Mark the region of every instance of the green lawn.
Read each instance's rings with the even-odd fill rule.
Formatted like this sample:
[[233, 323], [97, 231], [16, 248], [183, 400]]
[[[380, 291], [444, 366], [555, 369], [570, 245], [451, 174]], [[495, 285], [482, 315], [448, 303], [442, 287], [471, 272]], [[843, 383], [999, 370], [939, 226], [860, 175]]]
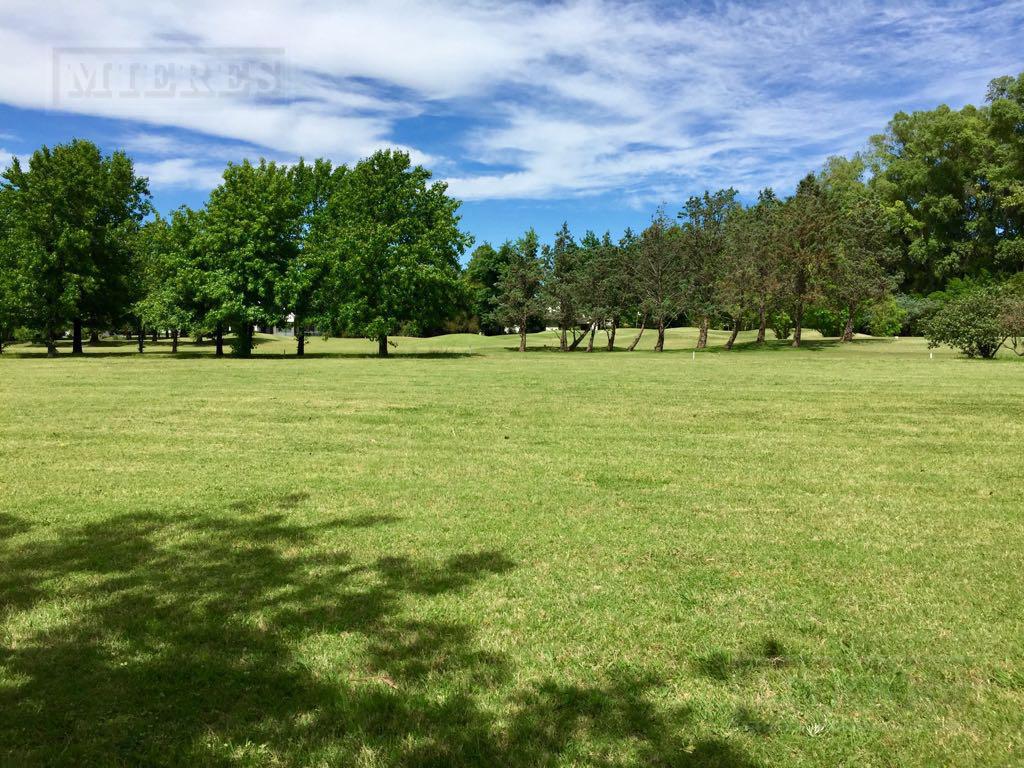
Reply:
[[[969, 361], [914, 340], [861, 340], [849, 346], [813, 339], [805, 349], [712, 349], [692, 357], [693, 330], [674, 330], [665, 353], [511, 353], [515, 338], [400, 339], [391, 360], [373, 359], [371, 342], [312, 340], [307, 359], [294, 359], [291, 342], [263, 339], [253, 360], [212, 359], [209, 345], [172, 360], [164, 341], [139, 358], [129, 342], [90, 348], [84, 358], [42, 359], [39, 348], [13, 347], [0, 360], [0, 765], [617, 766], [903, 766], [1024, 764], [1024, 360]], [[555, 345], [554, 334], [539, 334], [530, 343]]]

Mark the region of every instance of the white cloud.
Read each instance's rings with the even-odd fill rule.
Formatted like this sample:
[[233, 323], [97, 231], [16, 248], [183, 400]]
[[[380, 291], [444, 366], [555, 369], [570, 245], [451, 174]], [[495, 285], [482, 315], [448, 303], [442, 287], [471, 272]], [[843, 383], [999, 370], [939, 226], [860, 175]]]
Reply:
[[[0, 45], [0, 101], [37, 110], [53, 106], [53, 48], [71, 46], [130, 47], [246, 47], [283, 50], [290, 74], [281, 93], [204, 99], [152, 98], [61, 99], [59, 108], [153, 126], [126, 134], [126, 146], [144, 157], [154, 185], [206, 188], [224, 160], [262, 155], [283, 161], [324, 154], [348, 163], [380, 146], [399, 144], [404, 121], [441, 116], [461, 127], [442, 137], [423, 130], [412, 149], [415, 159], [445, 168], [454, 192], [468, 199], [550, 197], [618, 192], [627, 204], [689, 189], [732, 184], [749, 193], [766, 184], [789, 185], [829, 154], [854, 151], [898, 109], [982, 99], [987, 79], [1023, 69], [1024, 0], [979, 5], [912, 0], [897, 7], [876, 0], [841, 3], [719, 3], [686, 8], [657, 3], [574, 0], [558, 3], [437, 0], [357, 3], [228, 0], [218, 3], [109, 0], [58, 3], [43, 15], [34, 1], [7, 0]], [[182, 64], [202, 55], [194, 50], [167, 54]], [[186, 129], [194, 139], [170, 135], [165, 129]]]
[[141, 162], [137, 164], [136, 170], [138, 174], [149, 178], [151, 188], [156, 187], [175, 189], [192, 189], [207, 191], [216, 187], [220, 183], [223, 170], [223, 165], [204, 165], [191, 158], [170, 158], [151, 162]]

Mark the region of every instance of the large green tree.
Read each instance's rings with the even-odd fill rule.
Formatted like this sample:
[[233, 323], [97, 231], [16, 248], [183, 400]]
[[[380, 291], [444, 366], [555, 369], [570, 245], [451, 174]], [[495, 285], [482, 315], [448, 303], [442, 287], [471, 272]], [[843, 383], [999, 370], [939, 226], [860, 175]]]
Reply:
[[1003, 271], [1024, 270], [1024, 72], [1016, 77], [1007, 76], [992, 80], [987, 95], [989, 106], [989, 132], [992, 143], [992, 150], [986, 174], [995, 203], [995, 217], [998, 242], [996, 249], [996, 265]]
[[252, 353], [254, 325], [278, 323], [283, 315], [283, 295], [286, 276], [299, 248], [301, 213], [300, 198], [295, 194], [289, 168], [262, 159], [257, 165], [249, 162], [228, 165], [221, 184], [211, 192], [199, 233], [202, 249], [211, 261], [211, 269], [207, 277], [210, 285], [204, 292], [221, 300], [213, 313], [221, 323], [229, 323], [235, 331], [234, 354], [245, 357]]
[[903, 250], [902, 270], [907, 276], [906, 289], [926, 293], [941, 288], [950, 277], [977, 275], [995, 268], [997, 241], [997, 218], [988, 182], [982, 171], [991, 155], [992, 148], [986, 111], [972, 106], [957, 110], [942, 106], [934, 110], [896, 114], [885, 133], [872, 139], [872, 184], [885, 204], [901, 235]]
[[32, 154], [26, 168], [16, 157], [2, 177], [10, 213], [10, 242], [25, 295], [24, 322], [39, 331], [45, 340], [49, 355], [56, 355], [56, 340], [70, 324], [73, 330], [73, 353], [82, 353], [82, 325], [114, 321], [126, 311], [130, 303], [130, 274], [134, 237], [149, 208], [147, 180], [136, 176], [132, 161], [121, 151], [104, 156], [92, 142], [75, 140], [67, 144], [41, 148]]
[[810, 174], [799, 183], [795, 194], [786, 201], [780, 214], [777, 243], [779, 249], [782, 303], [787, 306], [793, 325], [793, 347], [801, 346], [804, 313], [809, 303], [821, 295], [824, 277], [834, 252], [836, 211], [832, 200], [826, 195], [815, 174]]
[[631, 281], [635, 291], [643, 318], [640, 331], [629, 349], [634, 349], [648, 321], [655, 325], [657, 332], [655, 351], [664, 350], [665, 330], [667, 325], [684, 311], [689, 294], [682, 253], [685, 246], [682, 231], [659, 210], [640, 238], [630, 268]]
[[890, 271], [898, 259], [891, 226], [892, 221], [878, 197], [864, 181], [866, 166], [862, 158], [833, 157], [828, 161], [820, 177], [821, 184], [834, 215], [831, 220], [833, 244], [832, 257], [828, 269], [822, 272], [821, 279], [825, 296], [844, 317], [844, 325], [841, 341], [852, 341], [856, 316], [869, 305], [878, 303], [888, 296], [898, 280]]
[[[581, 323], [581, 284], [585, 279], [586, 268], [583, 261], [593, 253], [580, 248], [570, 231], [567, 222], [563, 222], [552, 244], [543, 248], [546, 272], [545, 285], [546, 302], [559, 333], [560, 351], [574, 349], [582, 338], [577, 332]], [[570, 344], [567, 336], [571, 331], [574, 338]]]
[[285, 310], [293, 315], [293, 324], [298, 356], [304, 355], [307, 330], [315, 326], [327, 331], [332, 321], [332, 309], [327, 283], [330, 261], [327, 244], [321, 240], [327, 230], [322, 224], [331, 198], [347, 171], [345, 166], [334, 167], [329, 160], [317, 159], [311, 164], [301, 160], [288, 170], [296, 199], [295, 209], [299, 216], [299, 236], [295, 247], [289, 250], [290, 257], [277, 293]]
[[467, 303], [460, 275], [460, 258], [473, 239], [459, 229], [458, 201], [448, 196], [445, 182], [431, 182], [431, 173], [421, 166], [413, 166], [407, 153], [382, 149], [345, 172], [328, 205], [323, 224], [327, 231], [316, 235], [323, 238], [331, 263], [331, 292], [337, 320], [348, 331], [377, 341], [380, 356], [388, 355], [388, 337], [404, 329], [412, 332], [436, 326], [455, 315]]
[[544, 313], [545, 307], [543, 291], [544, 270], [539, 252], [540, 248], [536, 232], [531, 228], [510, 249], [508, 262], [503, 266], [497, 289], [496, 306], [492, 315], [493, 321], [505, 328], [514, 328], [519, 335], [519, 352], [525, 352], [530, 325]]
[[177, 352], [180, 333], [196, 325], [195, 283], [201, 276], [194, 263], [195, 235], [187, 208], [174, 212], [169, 220], [158, 216], [144, 225], [138, 234], [134, 272], [136, 277], [138, 298], [131, 309], [138, 322], [138, 343], [140, 353], [144, 348], [144, 329], [164, 329], [171, 334], [173, 352]]
[[697, 348], [706, 349], [711, 318], [718, 312], [719, 285], [722, 277], [726, 244], [726, 221], [729, 215], [738, 205], [736, 201], [737, 191], [732, 188], [691, 197], [678, 216], [682, 221], [683, 247], [680, 252], [682, 262], [683, 278], [687, 288], [686, 310], [692, 320], [696, 321], [699, 330]]

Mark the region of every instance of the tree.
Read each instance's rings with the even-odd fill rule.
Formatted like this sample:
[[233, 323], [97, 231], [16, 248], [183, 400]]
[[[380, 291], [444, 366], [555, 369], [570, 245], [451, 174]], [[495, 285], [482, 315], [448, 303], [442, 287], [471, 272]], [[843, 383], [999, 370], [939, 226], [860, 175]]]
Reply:
[[527, 335], [531, 322], [544, 314], [544, 304], [542, 292], [544, 272], [539, 254], [539, 244], [536, 232], [531, 228], [509, 250], [509, 260], [503, 267], [497, 286], [497, 296], [496, 307], [490, 318], [504, 328], [515, 328], [519, 335], [519, 352], [525, 352]]
[[29, 160], [27, 170], [16, 157], [3, 175], [3, 186], [8, 197], [11, 245], [17, 257], [17, 269], [25, 294], [25, 323], [40, 331], [46, 341], [48, 355], [56, 355], [56, 340], [70, 323], [73, 329], [73, 353], [82, 354], [82, 323], [115, 319], [127, 309], [130, 299], [128, 287], [133, 238], [149, 208], [147, 179], [136, 177], [131, 159], [120, 151], [104, 157], [93, 143], [76, 139], [68, 144], [36, 150]]
[[473, 239], [459, 229], [458, 201], [448, 196], [445, 182], [430, 183], [431, 173], [421, 166], [412, 166], [407, 153], [388, 150], [376, 152], [344, 174], [328, 205], [323, 238], [331, 263], [332, 301], [338, 322], [350, 331], [377, 341], [380, 356], [388, 355], [388, 336], [406, 328], [415, 331], [422, 327], [436, 325], [452, 317], [467, 302], [460, 276], [460, 258]]
[[811, 173], [800, 182], [795, 195], [786, 202], [781, 213], [778, 232], [783, 286], [782, 292], [790, 307], [793, 326], [793, 347], [801, 345], [804, 310], [809, 302], [820, 294], [822, 277], [833, 251], [834, 211], [815, 176]]
[[631, 268], [631, 279], [644, 320], [639, 334], [630, 349], [634, 348], [648, 319], [657, 327], [658, 335], [654, 351], [664, 350], [665, 328], [668, 323], [682, 313], [690, 294], [683, 268], [682, 250], [684, 246], [681, 230], [668, 220], [663, 211], [659, 210], [648, 227], [642, 233]]
[[736, 207], [736, 190], [731, 188], [690, 198], [678, 216], [682, 221], [683, 247], [681, 251], [683, 276], [687, 289], [686, 309], [691, 318], [696, 320], [699, 330], [697, 349], [706, 349], [711, 319], [718, 309], [719, 286], [723, 269], [723, 256], [726, 245], [726, 230], [725, 223], [729, 215]]
[[781, 203], [769, 187], [760, 192], [757, 203], [746, 209], [736, 206], [731, 209], [726, 219], [723, 264], [718, 283], [718, 304], [732, 319], [733, 331], [725, 347], [732, 348], [744, 317], [749, 312], [756, 316], [757, 329], [756, 344], [763, 344], [772, 314], [779, 301], [784, 279], [778, 242]]
[[627, 228], [617, 243], [611, 240], [610, 234], [606, 232], [602, 239], [601, 255], [603, 280], [601, 292], [605, 305], [607, 321], [605, 325], [607, 337], [607, 350], [613, 352], [617, 330], [623, 323], [627, 316], [636, 316], [638, 303], [637, 297], [630, 280], [630, 270], [638, 246], [639, 238], [631, 228]]
[[0, 355], [3, 351], [5, 343], [13, 334], [14, 329], [21, 317], [21, 288], [13, 234], [13, 223], [10, 218], [9, 206], [10, 192], [6, 189], [0, 186]]
[[137, 275], [139, 298], [133, 306], [133, 313], [138, 319], [138, 341], [140, 353], [144, 348], [144, 329], [166, 329], [171, 333], [173, 354], [177, 352], [180, 332], [194, 323], [194, 318], [188, 298], [189, 290], [189, 259], [192, 235], [181, 212], [175, 212], [169, 221], [158, 216], [143, 226], [137, 236], [136, 257], [133, 272]]
[[497, 249], [485, 242], [473, 251], [464, 274], [472, 312], [477, 318], [480, 330], [486, 335], [495, 335], [503, 332], [504, 327], [492, 317], [498, 301], [498, 287], [504, 268], [512, 258], [512, 243], [506, 242]]
[[299, 217], [297, 246], [289, 251], [290, 259], [285, 268], [279, 291], [279, 299], [284, 309], [293, 315], [293, 327], [297, 345], [296, 350], [298, 356], [304, 356], [306, 333], [311, 324], [326, 328], [331, 324], [331, 309], [325, 284], [330, 261], [324, 243], [317, 240], [326, 230], [319, 222], [326, 214], [330, 199], [347, 171], [346, 166], [333, 167], [330, 161], [318, 158], [310, 165], [301, 160], [288, 171], [296, 201], [295, 208]]
[[[569, 351], [577, 346], [578, 342], [576, 332], [580, 324], [579, 304], [580, 300], [580, 285], [584, 272], [582, 261], [584, 253], [574, 239], [565, 221], [556, 235], [551, 247], [545, 246], [543, 250], [546, 269], [545, 291], [547, 303], [559, 332], [561, 351]], [[571, 329], [574, 336], [572, 345], [568, 341], [568, 333]]]
[[907, 277], [905, 287], [912, 291], [929, 292], [941, 288], [950, 277], [973, 275], [994, 270], [998, 239], [997, 218], [982, 170], [992, 151], [987, 112], [969, 105], [958, 111], [943, 105], [935, 110], [896, 114], [883, 135], [872, 137], [872, 185], [884, 202], [901, 235], [903, 259], [900, 267]]
[[274, 324], [282, 318], [282, 295], [286, 275], [299, 247], [301, 207], [287, 167], [262, 160], [256, 166], [245, 160], [240, 164], [229, 164], [224, 173], [222, 183], [211, 192], [200, 231], [201, 247], [211, 257], [213, 267], [209, 280], [221, 302], [215, 313], [220, 321], [229, 323], [236, 331], [234, 354], [243, 357], [250, 356], [253, 344], [253, 325], [258, 324]]
[[994, 202], [993, 213], [996, 229], [996, 263], [1001, 270], [1009, 271], [1024, 269], [1024, 72], [1015, 77], [1002, 77], [991, 81], [987, 94], [991, 151], [990, 158], [984, 173]]
[[821, 176], [821, 183], [835, 213], [833, 234], [835, 247], [829, 269], [822, 274], [825, 294], [845, 316], [841, 340], [848, 343], [853, 338], [855, 318], [861, 310], [886, 298], [898, 282], [888, 271], [898, 258], [892, 238], [888, 218], [879, 200], [862, 180], [866, 167], [861, 157], [847, 158], [831, 158]]

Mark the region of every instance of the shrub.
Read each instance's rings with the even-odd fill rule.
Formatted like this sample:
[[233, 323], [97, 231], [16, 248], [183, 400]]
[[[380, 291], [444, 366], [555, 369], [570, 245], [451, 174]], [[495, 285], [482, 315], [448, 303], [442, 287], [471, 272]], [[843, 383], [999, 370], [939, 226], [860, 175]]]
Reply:
[[805, 310], [803, 327], [816, 330], [826, 337], [837, 337], [843, 334], [846, 318], [844, 314], [822, 305], [812, 305]]
[[932, 315], [940, 308], [942, 302], [932, 298], [918, 295], [898, 294], [894, 297], [895, 302], [903, 310], [904, 315], [899, 333], [908, 336], [925, 336], [925, 328]]
[[870, 310], [868, 316], [868, 331], [873, 336], [894, 336], [901, 331], [907, 311], [897, 303], [895, 299], [890, 297], [873, 306]]
[[1008, 335], [1001, 320], [1005, 305], [1005, 298], [999, 290], [992, 288], [976, 288], [948, 300], [936, 311], [926, 325], [926, 336], [930, 347], [946, 345], [956, 348], [969, 357], [993, 358]]
[[790, 337], [793, 325], [792, 320], [786, 311], [779, 311], [772, 314], [770, 320], [770, 326], [776, 338], [782, 341]]

